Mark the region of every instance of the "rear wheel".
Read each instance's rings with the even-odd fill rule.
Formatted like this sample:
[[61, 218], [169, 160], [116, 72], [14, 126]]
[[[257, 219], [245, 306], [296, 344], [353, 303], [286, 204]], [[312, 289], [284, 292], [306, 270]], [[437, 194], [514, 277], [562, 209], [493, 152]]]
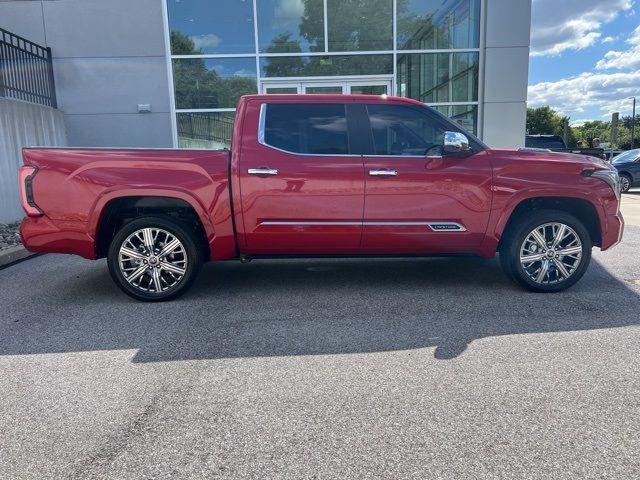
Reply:
[[192, 234], [179, 223], [168, 219], [156, 217], [144, 217], [132, 221], [126, 224], [116, 233], [109, 247], [108, 260], [109, 271], [116, 284], [127, 294], [139, 300], [148, 301], [161, 301], [177, 297], [187, 289], [196, 277], [201, 261], [200, 251]]
[[624, 194], [625, 193], [629, 191], [632, 185], [632, 180], [630, 176], [626, 174], [620, 174], [620, 180], [621, 190]]
[[590, 261], [592, 245], [589, 233], [582, 223], [575, 217], [562, 211], [542, 210], [520, 218], [510, 229], [500, 253], [501, 264], [508, 275], [521, 285], [530, 290], [538, 292], [556, 292], [571, 287], [584, 275]]

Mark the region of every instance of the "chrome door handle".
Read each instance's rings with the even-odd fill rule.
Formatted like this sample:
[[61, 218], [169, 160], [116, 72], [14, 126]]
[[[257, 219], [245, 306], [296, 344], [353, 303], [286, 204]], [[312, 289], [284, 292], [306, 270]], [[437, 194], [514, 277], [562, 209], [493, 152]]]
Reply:
[[249, 169], [248, 170], [248, 174], [253, 175], [277, 175], [279, 170], [275, 169], [263, 168], [251, 168]]
[[374, 176], [397, 176], [398, 174], [397, 170], [369, 170], [369, 175]]

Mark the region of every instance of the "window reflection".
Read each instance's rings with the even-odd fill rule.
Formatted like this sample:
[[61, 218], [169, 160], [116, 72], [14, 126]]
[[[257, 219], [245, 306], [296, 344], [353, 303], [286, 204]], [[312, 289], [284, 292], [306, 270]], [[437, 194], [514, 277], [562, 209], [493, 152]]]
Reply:
[[194, 112], [192, 113], [177, 113], [178, 141], [180, 148], [195, 149], [214, 149], [229, 148], [232, 134], [235, 112]]
[[226, 0], [222, 2], [207, 0], [167, 0], [169, 27], [171, 34], [171, 50], [174, 55], [184, 54], [237, 53], [251, 53], [255, 51], [253, 15], [253, 5], [251, 0]]
[[479, 56], [477, 52], [467, 53], [399, 54], [397, 58], [397, 71], [398, 95], [413, 98], [428, 103], [477, 101]]
[[257, 4], [259, 52], [274, 53], [324, 51], [324, 19], [323, 0], [260, 0]]
[[442, 142], [446, 127], [430, 115], [416, 109], [400, 105], [372, 104], [367, 106], [373, 137], [376, 155], [395, 156], [411, 156], [440, 155]]
[[261, 76], [266, 77], [337, 76], [335, 75], [387, 75], [393, 72], [393, 55], [370, 55], [338, 56], [270, 57], [261, 59]]
[[397, 0], [397, 48], [403, 50], [424, 49], [479, 48], [480, 0]]
[[266, 111], [265, 126], [265, 142], [269, 145], [290, 152], [306, 154], [348, 154], [347, 124], [346, 119], [345, 106], [341, 104], [269, 104]]
[[240, 96], [247, 94], [257, 93], [256, 72], [255, 60], [251, 58], [229, 59], [215, 59], [190, 58], [188, 59], [173, 59], [174, 84], [177, 109], [234, 108]]
[[393, 50], [393, 42], [392, 0], [327, 0], [328, 51], [370, 51]]

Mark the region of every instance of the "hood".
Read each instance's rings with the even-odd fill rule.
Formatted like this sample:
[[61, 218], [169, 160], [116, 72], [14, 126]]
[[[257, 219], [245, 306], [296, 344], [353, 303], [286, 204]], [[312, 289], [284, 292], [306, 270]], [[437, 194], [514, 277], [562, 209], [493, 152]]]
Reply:
[[579, 154], [550, 152], [546, 151], [516, 150], [506, 149], [489, 149], [489, 154], [509, 158], [515, 161], [520, 160], [524, 161], [545, 162], [560, 164], [570, 164], [578, 166], [582, 166], [587, 169], [605, 169], [610, 170], [613, 168], [611, 164], [602, 159], [597, 157]]

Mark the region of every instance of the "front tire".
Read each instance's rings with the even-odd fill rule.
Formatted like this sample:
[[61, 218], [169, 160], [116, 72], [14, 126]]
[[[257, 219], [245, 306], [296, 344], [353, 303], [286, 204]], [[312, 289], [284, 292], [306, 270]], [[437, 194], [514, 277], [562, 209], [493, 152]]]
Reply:
[[160, 217], [143, 217], [125, 224], [115, 235], [110, 245], [108, 255], [108, 265], [110, 273], [116, 285], [133, 298], [144, 301], [162, 301], [175, 298], [187, 290], [197, 275], [201, 262], [201, 254], [194, 236], [178, 222]]
[[630, 189], [632, 185], [632, 180], [630, 176], [624, 173], [619, 175], [620, 179], [621, 192], [623, 193], [627, 193]]
[[584, 274], [589, 264], [591, 257], [592, 242], [589, 233], [583, 224], [575, 217], [562, 211], [548, 210], [540, 210], [518, 218], [508, 231], [499, 257], [505, 273], [526, 289], [536, 292], [558, 292], [573, 286]]

